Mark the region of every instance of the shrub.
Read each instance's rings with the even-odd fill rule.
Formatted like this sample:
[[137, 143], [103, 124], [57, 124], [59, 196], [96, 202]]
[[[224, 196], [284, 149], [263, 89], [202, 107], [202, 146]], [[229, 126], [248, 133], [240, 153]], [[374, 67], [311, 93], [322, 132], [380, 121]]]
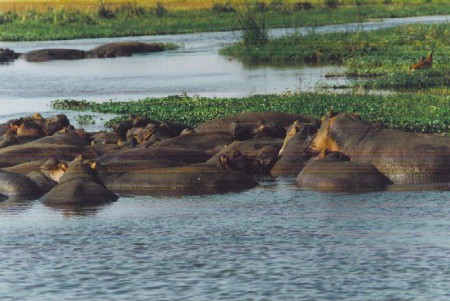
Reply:
[[214, 3], [212, 7], [212, 10], [219, 13], [224, 13], [235, 12], [236, 10], [230, 2], [226, 2], [222, 4], [220, 3]]
[[157, 18], [158, 17], [162, 17], [166, 15], [167, 14], [167, 10], [164, 5], [160, 2], [157, 2], [157, 5], [155, 10]]
[[237, 12], [238, 19], [242, 32], [243, 43], [246, 47], [251, 46], [259, 45], [263, 45], [267, 44], [268, 40], [268, 31], [266, 27], [265, 22], [264, 15], [257, 13], [254, 7], [250, 6], [245, 6]]

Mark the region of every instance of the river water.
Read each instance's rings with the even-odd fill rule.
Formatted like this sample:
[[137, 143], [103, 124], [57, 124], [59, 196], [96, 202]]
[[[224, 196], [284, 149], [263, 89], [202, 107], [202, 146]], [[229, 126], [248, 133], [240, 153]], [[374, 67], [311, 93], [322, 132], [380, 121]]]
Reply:
[[[446, 191], [413, 191], [352, 194], [335, 194], [304, 191], [295, 186], [294, 179], [277, 179], [245, 192], [206, 196], [170, 197], [122, 197], [116, 202], [102, 207], [60, 210], [47, 207], [37, 201], [18, 203], [0, 202], [0, 300], [450, 300], [450, 193]], [[202, 34], [114, 39], [121, 40], [159, 41], [182, 43], [185, 47], [171, 52], [113, 59], [58, 62], [39, 64], [20, 61], [0, 66], [0, 117], [1, 121], [33, 112], [56, 113], [48, 107], [48, 102], [59, 97], [102, 101], [184, 93], [212, 96], [242, 96], [257, 93], [272, 93], [315, 88], [328, 68], [266, 67], [249, 68], [217, 55], [217, 48], [236, 39], [236, 33], [206, 33]], [[0, 47], [9, 47], [17, 51], [56, 46], [88, 49], [113, 39], [94, 39], [62, 42], [4, 43]], [[350, 30], [356, 25], [329, 26], [329, 30]], [[378, 22], [363, 25], [367, 29], [386, 24]], [[423, 18], [418, 20], [435, 21], [439, 18]], [[415, 19], [403, 19], [394, 21], [404, 23]], [[272, 34], [282, 34], [286, 30], [278, 30]]]

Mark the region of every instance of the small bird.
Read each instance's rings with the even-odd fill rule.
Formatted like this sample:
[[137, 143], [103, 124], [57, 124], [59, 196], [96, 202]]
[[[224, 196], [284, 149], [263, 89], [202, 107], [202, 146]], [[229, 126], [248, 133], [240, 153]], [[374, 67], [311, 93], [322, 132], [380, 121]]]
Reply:
[[433, 51], [431, 50], [428, 54], [427, 58], [426, 58], [423, 56], [421, 56], [420, 61], [416, 63], [411, 66], [410, 67], [410, 71], [413, 71], [417, 69], [427, 69], [432, 67], [432, 59]]

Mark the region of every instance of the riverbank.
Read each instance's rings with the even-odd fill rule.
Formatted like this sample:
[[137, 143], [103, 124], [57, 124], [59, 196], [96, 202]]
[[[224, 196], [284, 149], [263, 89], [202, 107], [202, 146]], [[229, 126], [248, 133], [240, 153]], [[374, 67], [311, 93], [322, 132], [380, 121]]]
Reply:
[[[241, 42], [233, 44], [221, 50], [221, 54], [250, 63], [281, 63], [290, 64], [295, 63], [314, 64], [336, 64], [346, 67], [345, 77], [360, 79], [356, 84], [365, 88], [386, 89], [401, 89], [420, 90], [428, 88], [441, 88], [450, 86], [450, 60], [446, 53], [450, 52], [450, 47], [447, 42], [450, 37], [448, 23], [427, 25], [416, 24], [365, 32], [363, 31], [319, 34], [312, 32], [307, 35], [294, 34], [285, 37], [268, 40], [267, 44], [261, 45], [245, 45]], [[411, 73], [409, 67], [418, 61], [421, 56], [426, 56], [430, 50], [434, 51], [432, 68]], [[369, 77], [374, 79], [368, 80], [360, 80]]]
[[[9, 41], [65, 40], [69, 39], [132, 36], [234, 30], [240, 30], [243, 26], [237, 22], [240, 6], [229, 6], [214, 4], [209, 8], [186, 10], [171, 9], [161, 4], [155, 7], [147, 7], [137, 4], [112, 7], [100, 2], [96, 9], [84, 11], [62, 7], [48, 9], [47, 11], [29, 10], [22, 11], [18, 8], [0, 13], [0, 40]], [[401, 1], [390, 1], [390, 5], [340, 5], [336, 7], [316, 4], [310, 6], [278, 3], [261, 4], [255, 4], [253, 8], [256, 18], [263, 18], [266, 28], [298, 27], [361, 22], [366, 22], [372, 19], [387, 17], [394, 18], [398, 17], [449, 14], [450, 6], [443, 4], [406, 4]]]
[[240, 98], [212, 98], [182, 95], [157, 98], [149, 98], [133, 101], [113, 101], [102, 103], [72, 100], [57, 100], [52, 103], [53, 108], [59, 110], [91, 111], [104, 113], [144, 115], [157, 120], [168, 120], [182, 122], [194, 126], [211, 119], [244, 112], [275, 111], [297, 113], [317, 118], [321, 118], [332, 106], [335, 111], [360, 113], [363, 119], [373, 122], [380, 122], [391, 128], [414, 132], [446, 134], [450, 132], [450, 122], [448, 118], [450, 111], [448, 104], [450, 100], [449, 96], [406, 94], [384, 95], [353, 94], [310, 93], [287, 93], [283, 94], [257, 95]]

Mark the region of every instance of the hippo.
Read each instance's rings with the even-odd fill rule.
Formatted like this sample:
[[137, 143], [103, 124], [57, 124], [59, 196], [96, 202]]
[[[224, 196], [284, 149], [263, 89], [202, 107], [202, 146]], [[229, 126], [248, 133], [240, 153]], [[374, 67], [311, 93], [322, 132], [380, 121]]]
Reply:
[[26, 175], [28, 177], [36, 183], [41, 189], [45, 194], [49, 191], [58, 183], [65, 172], [67, 171], [68, 165], [64, 162], [54, 159], [49, 159], [42, 164], [39, 169], [31, 172]]
[[293, 123], [296, 120], [307, 123], [318, 122], [315, 118], [313, 118], [296, 114], [280, 112], [248, 112], [239, 114], [211, 120], [199, 125], [194, 130], [199, 133], [206, 132], [225, 132], [229, 133], [230, 129], [230, 125], [237, 120], [242, 123], [257, 123], [261, 121], [267, 123], [271, 123], [275, 124], [280, 127], [287, 127]]
[[308, 137], [316, 132], [320, 126], [316, 123], [302, 123], [296, 120], [292, 125], [288, 127], [286, 136], [282, 147], [279, 152], [279, 158], [271, 170], [271, 174], [273, 177], [286, 176], [297, 176], [306, 163], [311, 157], [311, 155], [307, 154], [304, 149], [304, 145]]
[[352, 162], [362, 162], [371, 163], [382, 173], [396, 184], [410, 184], [438, 182], [450, 182], [450, 139], [441, 136], [404, 132], [385, 128], [377, 124], [373, 124], [363, 120], [358, 114], [350, 113], [340, 113], [330, 112], [322, 118], [322, 124], [316, 135], [310, 141], [307, 151], [316, 154], [325, 149], [342, 152], [351, 158]]
[[8, 62], [12, 61], [20, 56], [20, 54], [19, 53], [15, 53], [13, 50], [6, 48], [0, 48], [0, 63], [3, 62]]
[[386, 176], [379, 172], [373, 164], [365, 162], [356, 162], [350, 161], [350, 158], [339, 152], [329, 152], [325, 149], [318, 157], [310, 160], [298, 175], [296, 179], [298, 185], [303, 188], [331, 192], [360, 192], [382, 190], [392, 183]]
[[231, 154], [222, 154], [219, 159], [220, 163], [224, 169], [234, 170], [239, 171], [251, 176], [255, 176], [260, 177], [269, 175], [271, 169], [276, 161], [278, 157], [278, 149], [272, 146], [265, 146], [260, 149], [251, 153], [245, 154], [238, 150], [234, 150]]
[[[109, 153], [101, 156], [96, 161], [103, 164], [109, 162], [123, 160], [168, 160], [180, 162], [187, 164], [202, 163], [207, 161], [212, 156], [200, 151], [196, 151], [177, 148], [159, 147], [151, 147], [149, 148], [143, 148], [135, 149], [123, 150], [116, 152]], [[1, 149], [0, 154], [1, 156]]]
[[146, 195], [153, 194], [176, 195], [187, 194], [191, 195], [214, 194], [230, 192], [236, 192], [253, 188], [259, 184], [256, 181], [240, 172], [199, 164], [200, 165], [166, 168], [161, 168], [114, 174], [107, 176], [103, 176], [105, 185], [112, 191], [120, 194], [135, 195]]
[[187, 149], [197, 151], [204, 151], [213, 155], [217, 152], [222, 148], [229, 144], [233, 141], [229, 134], [217, 133], [191, 133], [168, 139], [156, 143], [151, 147], [163, 147], [183, 149]]
[[233, 121], [230, 125], [230, 133], [233, 140], [245, 140], [255, 138], [269, 137], [278, 138], [284, 138], [286, 134], [286, 128], [277, 126], [273, 123], [267, 123], [263, 121], [259, 121], [256, 123], [243, 123], [239, 121]]
[[[163, 168], [176, 167], [186, 166], [186, 164], [181, 162], [170, 160], [113, 160], [102, 164], [100, 163], [103, 168], [102, 170], [111, 173], [120, 173], [129, 172], [159, 168]], [[91, 164], [91, 168], [96, 169], [97, 164], [97, 160], [92, 160]]]
[[130, 56], [137, 53], [143, 53], [160, 52], [165, 50], [164, 45], [159, 43], [153, 43], [131, 42], [115, 42], [96, 47], [86, 52], [86, 58], [111, 58], [125, 56]]
[[0, 195], [6, 195], [9, 199], [16, 200], [31, 200], [36, 199], [42, 196], [43, 192], [37, 184], [29, 178], [23, 175], [3, 170], [4, 171], [0, 171]]
[[36, 137], [42, 137], [46, 135], [44, 129], [42, 125], [29, 118], [24, 118], [20, 120], [12, 122], [10, 124], [11, 129], [14, 130], [17, 136]]
[[60, 49], [44, 49], [34, 50], [20, 55], [18, 59], [23, 59], [29, 62], [43, 62], [57, 60], [73, 60], [84, 59], [86, 56], [86, 52], [82, 50], [74, 49]]
[[83, 157], [78, 157], [68, 164], [67, 170], [60, 179], [59, 183], [48, 192], [42, 196], [41, 200], [45, 205], [61, 207], [66, 206], [86, 206], [99, 205], [116, 201], [118, 196], [106, 188], [103, 184], [95, 171], [85, 164]]
[[48, 160], [43, 159], [45, 160], [34, 160], [4, 168], [1, 169], [3, 170], [24, 175], [37, 170]]
[[56, 159], [69, 161], [74, 159], [77, 155], [81, 154], [89, 159], [94, 159], [98, 157], [97, 153], [89, 147], [81, 146], [50, 144], [28, 144], [15, 145], [0, 149], [0, 167], [10, 167], [19, 164], [31, 161], [40, 160]]

